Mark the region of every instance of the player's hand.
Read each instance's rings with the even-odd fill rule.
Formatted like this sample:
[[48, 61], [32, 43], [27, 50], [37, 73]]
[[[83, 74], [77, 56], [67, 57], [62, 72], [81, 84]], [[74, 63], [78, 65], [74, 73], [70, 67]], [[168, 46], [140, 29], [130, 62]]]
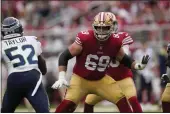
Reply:
[[69, 87], [69, 85], [67, 81], [63, 79], [59, 79], [61, 80], [56, 81], [52, 86], [53, 89], [57, 89], [62, 87], [63, 86]]
[[137, 70], [143, 70], [146, 66], [150, 58], [149, 55], [144, 55], [142, 59], [142, 62], [140, 63], [136, 63], [135, 68]]
[[150, 58], [149, 55], [144, 55], [142, 59], [142, 62], [140, 62], [144, 65], [146, 65], [148, 62]]
[[170, 81], [170, 80], [167, 75], [168, 74], [163, 74], [161, 77], [162, 82], [165, 83], [169, 83]]
[[52, 86], [53, 89], [57, 89], [62, 87], [63, 86], [69, 87], [69, 85], [66, 79], [65, 78], [65, 73], [61, 72], [60, 74], [59, 72], [59, 80], [55, 82]]

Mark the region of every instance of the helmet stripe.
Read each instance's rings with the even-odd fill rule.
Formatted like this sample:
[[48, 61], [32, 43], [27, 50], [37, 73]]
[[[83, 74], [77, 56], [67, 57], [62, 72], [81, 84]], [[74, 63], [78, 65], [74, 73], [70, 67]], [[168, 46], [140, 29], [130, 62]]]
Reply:
[[104, 11], [103, 21], [106, 21], [106, 13]]
[[101, 20], [103, 23], [104, 19], [104, 12], [101, 12]]

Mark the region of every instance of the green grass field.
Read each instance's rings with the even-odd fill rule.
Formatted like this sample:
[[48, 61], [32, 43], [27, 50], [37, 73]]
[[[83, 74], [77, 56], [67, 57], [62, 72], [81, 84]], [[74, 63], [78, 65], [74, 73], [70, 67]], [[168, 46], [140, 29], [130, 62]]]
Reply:
[[[97, 112], [118, 112], [117, 107], [116, 106], [111, 104], [106, 106], [105, 104], [105, 106], [100, 104], [98, 105], [96, 105], [94, 111]], [[153, 106], [146, 108], [147, 107], [143, 107], [143, 111], [146, 112], [162, 112], [160, 107], [157, 105], [151, 105]], [[23, 106], [19, 106], [16, 110], [15, 112], [34, 112], [33, 108], [31, 111], [27, 111], [29, 110]], [[78, 105], [78, 106], [75, 112], [83, 112], [83, 104], [82, 104]], [[50, 109], [50, 112], [54, 112], [55, 111], [55, 107], [58, 105], [52, 105]]]

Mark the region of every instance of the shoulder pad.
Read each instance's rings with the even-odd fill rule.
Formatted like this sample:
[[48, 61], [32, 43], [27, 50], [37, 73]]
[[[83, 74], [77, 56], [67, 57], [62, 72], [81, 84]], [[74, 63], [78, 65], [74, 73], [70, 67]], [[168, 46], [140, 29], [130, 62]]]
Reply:
[[133, 43], [133, 40], [131, 36], [126, 32], [122, 32], [122, 44], [124, 45], [128, 45]]
[[87, 30], [83, 31], [82, 31], [77, 34], [75, 42], [80, 45], [82, 45], [85, 40], [86, 40], [89, 35], [91, 35], [91, 31]]

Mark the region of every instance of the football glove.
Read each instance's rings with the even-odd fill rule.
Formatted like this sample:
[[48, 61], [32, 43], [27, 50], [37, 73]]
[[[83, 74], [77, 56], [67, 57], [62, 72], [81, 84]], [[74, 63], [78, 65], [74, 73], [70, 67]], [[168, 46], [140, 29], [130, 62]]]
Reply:
[[55, 82], [52, 86], [53, 89], [57, 89], [63, 87], [64, 86], [69, 87], [69, 85], [66, 79], [65, 78], [65, 72], [63, 71], [59, 73], [59, 77], [58, 81]]
[[149, 55], [144, 55], [142, 59], [142, 62], [140, 63], [136, 63], [135, 65], [135, 69], [138, 70], [143, 70], [146, 66], [150, 58]]
[[168, 76], [166, 75], [168, 74], [163, 74], [161, 77], [162, 82], [165, 83], [170, 83], [170, 80]]

